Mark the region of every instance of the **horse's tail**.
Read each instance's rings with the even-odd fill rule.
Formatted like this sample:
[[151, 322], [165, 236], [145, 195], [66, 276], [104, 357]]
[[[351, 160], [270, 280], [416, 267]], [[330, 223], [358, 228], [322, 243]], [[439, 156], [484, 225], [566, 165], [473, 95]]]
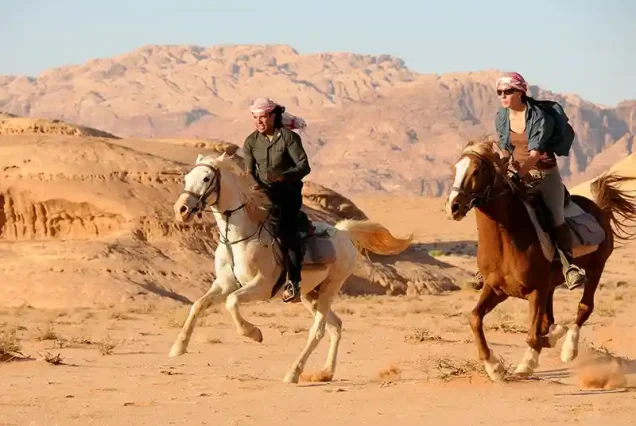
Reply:
[[401, 253], [408, 248], [412, 240], [412, 235], [404, 239], [397, 238], [392, 235], [388, 229], [378, 223], [366, 220], [361, 221], [351, 220], [341, 220], [334, 226], [339, 230], [343, 232], [347, 232], [357, 249], [361, 252], [361, 249], [368, 250], [374, 253], [384, 255], [393, 255]]
[[632, 181], [636, 181], [636, 177], [630, 177], [624, 176], [614, 173], [605, 173], [591, 183], [590, 188], [592, 194], [596, 199], [597, 205], [609, 216], [609, 220], [612, 226], [612, 232], [616, 239], [624, 241], [636, 239], [636, 194], [629, 194], [630, 191], [617, 188], [624, 183]]

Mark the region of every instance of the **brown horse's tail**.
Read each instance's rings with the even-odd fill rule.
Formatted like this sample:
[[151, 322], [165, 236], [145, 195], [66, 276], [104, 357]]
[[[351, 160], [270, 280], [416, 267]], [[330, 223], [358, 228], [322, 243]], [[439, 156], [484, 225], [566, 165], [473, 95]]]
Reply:
[[615, 173], [605, 173], [591, 183], [590, 187], [592, 195], [596, 198], [597, 205], [609, 216], [610, 222], [613, 226], [612, 231], [616, 239], [624, 241], [636, 239], [636, 193], [630, 194], [631, 191], [619, 189], [619, 186], [627, 182], [636, 181], [636, 177], [628, 177], [619, 175]]

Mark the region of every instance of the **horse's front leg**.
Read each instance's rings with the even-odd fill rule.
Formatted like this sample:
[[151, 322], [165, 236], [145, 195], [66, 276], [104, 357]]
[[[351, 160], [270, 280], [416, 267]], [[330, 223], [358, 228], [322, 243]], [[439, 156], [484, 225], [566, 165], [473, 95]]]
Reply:
[[529, 347], [526, 352], [522, 360], [515, 371], [515, 375], [526, 376], [533, 374], [535, 369], [539, 366], [539, 356], [542, 348], [547, 347], [551, 347], [550, 341], [550, 337], [541, 335], [544, 318], [546, 314], [547, 304], [549, 297], [549, 292], [544, 289], [537, 289], [528, 295], [529, 309], [529, 317], [528, 336], [526, 340]]
[[237, 289], [236, 285], [233, 279], [224, 275], [219, 275], [214, 281], [210, 289], [206, 294], [194, 302], [190, 310], [187, 318], [171, 349], [169, 356], [173, 357], [181, 355], [185, 353], [195, 326], [198, 315], [210, 306], [216, 304], [222, 303], [227, 297], [231, 293]]
[[232, 293], [227, 298], [226, 303], [226, 307], [233, 319], [238, 333], [251, 339], [257, 342], [262, 342], [262, 334], [261, 330], [242, 316], [239, 310], [240, 303], [241, 304], [259, 300], [267, 301], [271, 293], [272, 285], [271, 280], [266, 279], [260, 272], [256, 277], [251, 280], [245, 285]]
[[490, 285], [485, 284], [481, 292], [480, 299], [470, 315], [470, 325], [476, 341], [480, 360], [484, 362], [484, 366], [490, 378], [495, 381], [500, 381], [503, 379], [504, 367], [493, 352], [488, 347], [483, 328], [483, 319], [487, 313], [491, 311], [500, 303], [507, 299], [507, 295], [503, 294], [496, 294]]

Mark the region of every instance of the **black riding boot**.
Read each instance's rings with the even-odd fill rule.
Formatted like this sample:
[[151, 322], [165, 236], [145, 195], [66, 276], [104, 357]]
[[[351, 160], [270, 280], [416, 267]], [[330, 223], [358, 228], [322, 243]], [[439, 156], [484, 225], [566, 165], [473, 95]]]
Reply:
[[291, 240], [287, 250], [287, 276], [288, 278], [284, 288], [283, 297], [283, 302], [292, 302], [296, 303], [301, 301], [300, 296], [301, 271], [304, 254], [304, 248], [297, 231], [290, 231], [288, 232], [294, 232], [294, 236], [289, 240]]
[[555, 233], [557, 248], [559, 251], [566, 285], [570, 291], [586, 283], [587, 279], [584, 270], [574, 264], [572, 252], [572, 237], [567, 223], [565, 223], [555, 229]]

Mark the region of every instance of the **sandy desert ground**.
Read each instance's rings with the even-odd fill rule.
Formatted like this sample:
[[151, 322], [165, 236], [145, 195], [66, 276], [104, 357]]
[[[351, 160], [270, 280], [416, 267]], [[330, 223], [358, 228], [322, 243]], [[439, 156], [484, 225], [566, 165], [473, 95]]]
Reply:
[[[493, 384], [484, 376], [465, 316], [477, 301], [477, 291], [463, 290], [441, 295], [342, 297], [334, 304], [345, 325], [336, 378], [332, 383], [301, 382], [298, 386], [282, 384], [281, 379], [305, 342], [310, 316], [302, 307], [275, 301], [250, 305], [245, 312], [264, 332], [262, 345], [237, 337], [225, 308], [211, 308], [196, 330], [187, 355], [169, 360], [167, 354], [188, 307], [177, 303], [125, 303], [93, 308], [57, 309], [8, 308], [0, 311], [2, 330], [16, 329], [22, 353], [30, 359], [0, 363], [0, 425], [180, 424], [276, 425], [281, 424], [389, 424], [397, 421], [405, 425], [434, 421], [450, 424], [541, 424], [632, 425], [636, 409], [636, 326], [636, 290], [633, 273], [636, 245], [632, 244], [617, 250], [609, 263], [603, 286], [597, 294], [597, 309], [583, 331], [580, 357], [566, 365], [559, 360], [559, 347], [542, 353], [542, 364], [533, 378]], [[413, 227], [419, 240], [447, 253], [452, 242], [463, 241], [470, 249], [475, 237], [472, 219], [458, 224], [447, 223], [440, 211], [440, 200], [368, 197], [355, 200], [371, 218], [381, 221], [397, 232]], [[501, 305], [486, 319], [487, 335], [494, 349], [512, 365], [520, 360], [525, 350], [526, 304], [514, 299]], [[556, 300], [557, 322], [572, 321], [581, 291], [557, 290]], [[308, 370], [318, 370], [325, 358], [327, 345], [324, 340], [309, 362]], [[469, 254], [440, 254], [448, 261], [470, 267], [475, 259]], [[590, 384], [609, 375], [618, 387], [606, 390], [590, 388]], [[401, 220], [395, 219], [394, 208], [404, 212]]]

